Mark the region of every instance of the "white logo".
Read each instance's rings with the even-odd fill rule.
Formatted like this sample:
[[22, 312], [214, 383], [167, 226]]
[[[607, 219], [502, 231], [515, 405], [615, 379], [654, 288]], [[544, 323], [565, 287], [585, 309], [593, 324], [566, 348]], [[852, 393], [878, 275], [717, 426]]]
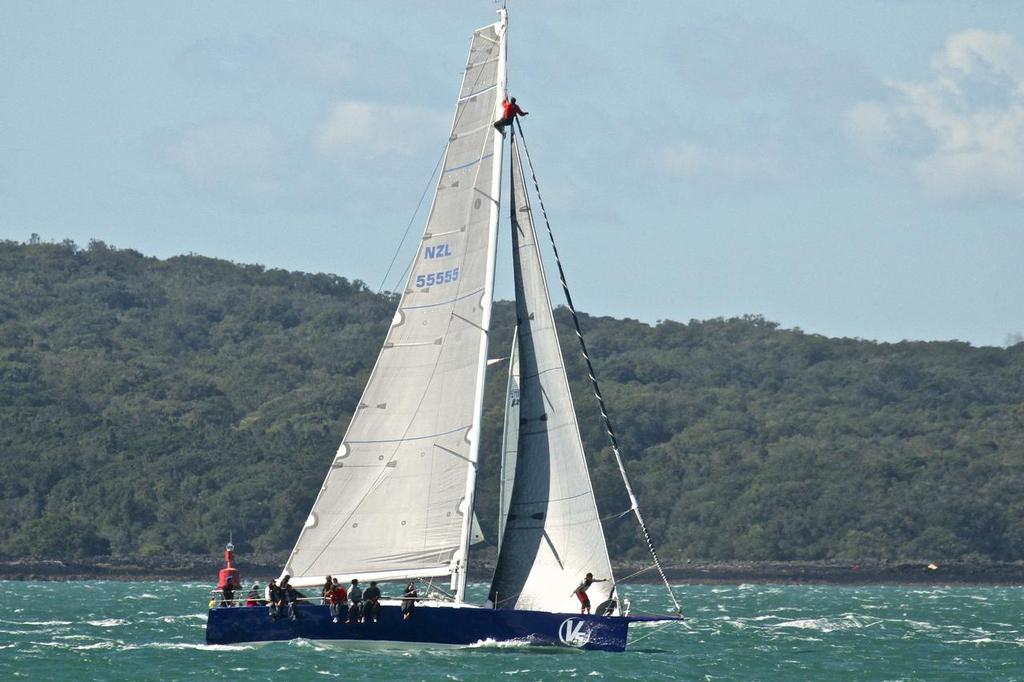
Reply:
[[583, 647], [590, 641], [591, 635], [591, 627], [588, 622], [580, 618], [571, 617], [562, 622], [559, 628], [559, 638], [564, 644], [575, 647]]

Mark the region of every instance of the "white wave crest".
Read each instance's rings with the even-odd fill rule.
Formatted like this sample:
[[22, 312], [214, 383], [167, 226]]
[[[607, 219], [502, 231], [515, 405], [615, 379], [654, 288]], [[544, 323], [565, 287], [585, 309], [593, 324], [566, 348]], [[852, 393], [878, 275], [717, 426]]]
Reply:
[[256, 647], [251, 645], [214, 645], [183, 642], [153, 642], [144, 644], [123, 646], [122, 651], [145, 649], [184, 650], [191, 650], [219, 652], [228, 651], [243, 651], [256, 649]]
[[[497, 648], [501, 649], [510, 648], [523, 648], [531, 646], [528, 640], [513, 639], [511, 640], [496, 640], [492, 638], [487, 638], [465, 646], [464, 648]], [[505, 674], [511, 674], [506, 672]]]
[[82, 645], [73, 647], [74, 650], [87, 650], [108, 649], [112, 649], [118, 647], [118, 642], [110, 641], [101, 641], [86, 645]]
[[107, 628], [120, 626], [129, 623], [125, 619], [110, 618], [108, 619], [85, 621], [91, 626]]
[[833, 618], [799, 619], [791, 620], [769, 625], [768, 627], [777, 628], [786, 628], [809, 629], [825, 633], [839, 631], [864, 628], [879, 624], [883, 620], [864, 617], [853, 614], [842, 614], [841, 616]]

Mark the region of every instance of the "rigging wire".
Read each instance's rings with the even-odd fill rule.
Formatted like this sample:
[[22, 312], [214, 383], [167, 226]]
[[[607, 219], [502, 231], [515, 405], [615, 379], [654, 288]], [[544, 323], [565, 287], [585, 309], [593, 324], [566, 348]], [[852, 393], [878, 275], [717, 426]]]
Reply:
[[553, 233], [540, 190], [538, 181], [519, 118], [515, 117], [515, 124], [522, 142], [531, 173], [532, 179], [555, 258], [560, 280], [588, 372], [593, 391], [598, 404], [608, 438], [631, 504], [631, 510], [636, 517], [653, 560], [677, 613], [682, 611], [660, 562], [654, 544], [642, 515], [636, 498], [626, 473], [617, 437], [615, 433], [581, 329], [554, 238]]
[[411, 228], [417, 217], [424, 200], [429, 190], [433, 183], [434, 178], [445, 157], [448, 145], [446, 142], [424, 187], [414, 211], [408, 222], [406, 227], [385, 273], [381, 280], [376, 293], [380, 294], [383, 290], [384, 286], [391, 271], [398, 257]]

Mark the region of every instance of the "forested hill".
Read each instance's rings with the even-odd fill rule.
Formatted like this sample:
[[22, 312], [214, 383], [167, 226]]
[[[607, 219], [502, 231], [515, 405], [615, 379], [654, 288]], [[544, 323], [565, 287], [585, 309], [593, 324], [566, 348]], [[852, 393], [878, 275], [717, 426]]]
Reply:
[[[219, 552], [230, 531], [242, 552], [289, 550], [327, 469], [382, 341], [396, 301], [341, 277], [270, 270], [196, 256], [159, 260], [94, 242], [89, 245], [0, 243], [0, 552], [10, 557]], [[950, 342], [885, 344], [804, 334], [755, 317], [656, 324], [583, 316], [582, 321], [646, 516], [667, 559], [1024, 559], [1024, 343], [1003, 350]], [[610, 515], [628, 509], [567, 324], [563, 342], [602, 512]], [[486, 531], [495, 527], [497, 462], [505, 368], [496, 367], [488, 386], [479, 508]], [[607, 523], [610, 544], [617, 555], [643, 555], [630, 517]], [[512, 305], [500, 302], [495, 310], [492, 356], [505, 355], [511, 338]]]

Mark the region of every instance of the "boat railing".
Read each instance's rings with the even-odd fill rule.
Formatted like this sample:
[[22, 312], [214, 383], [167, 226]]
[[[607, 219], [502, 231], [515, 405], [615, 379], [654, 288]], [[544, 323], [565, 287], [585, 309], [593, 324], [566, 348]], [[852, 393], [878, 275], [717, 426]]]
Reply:
[[[246, 594], [240, 596], [236, 596], [229, 600], [223, 598], [223, 592], [219, 589], [210, 589], [208, 604], [209, 608], [225, 608], [262, 606], [267, 607], [269, 603], [262, 591], [257, 598], [253, 599]], [[432, 594], [427, 596], [410, 597], [382, 595], [378, 601], [383, 602], [393, 602], [397, 604], [408, 600], [420, 602], [429, 601], [447, 601], [442, 594]], [[324, 605], [329, 604], [328, 598], [318, 595], [296, 597], [294, 601], [301, 604]]]

